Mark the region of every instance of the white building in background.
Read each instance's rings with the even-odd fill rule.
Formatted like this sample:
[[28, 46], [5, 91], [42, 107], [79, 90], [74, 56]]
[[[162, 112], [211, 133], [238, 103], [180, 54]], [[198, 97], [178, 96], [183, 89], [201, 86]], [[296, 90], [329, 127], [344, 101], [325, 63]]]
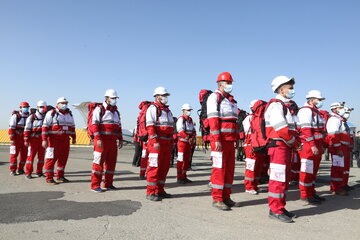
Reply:
[[[81, 115], [84, 122], [85, 126], [87, 126], [88, 114], [88, 104], [92, 102], [89, 101], [85, 101], [87, 102], [82, 102], [78, 104], [72, 104], [73, 107], [80, 112]], [[124, 141], [131, 142], [132, 144], [133, 140], [133, 135], [132, 131], [122, 128], [123, 133], [123, 137]]]

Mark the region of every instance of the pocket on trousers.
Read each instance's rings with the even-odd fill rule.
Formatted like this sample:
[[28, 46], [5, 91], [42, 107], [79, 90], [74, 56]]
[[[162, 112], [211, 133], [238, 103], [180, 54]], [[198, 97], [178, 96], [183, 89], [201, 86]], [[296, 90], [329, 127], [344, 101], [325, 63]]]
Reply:
[[95, 151], [93, 152], [94, 160], [93, 158], [93, 163], [100, 165], [101, 159], [101, 157], [102, 153], [100, 152]]
[[183, 162], [183, 152], [178, 152], [177, 162], [178, 161]]
[[286, 182], [286, 165], [278, 164], [274, 163], [270, 163], [270, 168], [269, 166], [270, 173], [270, 177], [269, 175], [270, 180], [281, 182]]
[[10, 147], [10, 154], [16, 154], [16, 146], [12, 145]]
[[313, 165], [313, 160], [305, 159], [301, 159], [301, 167], [300, 171], [303, 172], [313, 174], [314, 164]]
[[45, 158], [52, 159], [54, 158], [54, 148], [53, 147], [49, 147], [46, 149]]
[[254, 171], [255, 165], [256, 160], [254, 159], [246, 158], [245, 161], [246, 165], [246, 169], [252, 171]]
[[212, 166], [216, 168], [222, 168], [222, 154], [223, 154], [222, 152], [218, 152], [212, 151], [211, 154], [213, 164]]
[[152, 167], [158, 167], [158, 153], [150, 153], [149, 156], [149, 166]]

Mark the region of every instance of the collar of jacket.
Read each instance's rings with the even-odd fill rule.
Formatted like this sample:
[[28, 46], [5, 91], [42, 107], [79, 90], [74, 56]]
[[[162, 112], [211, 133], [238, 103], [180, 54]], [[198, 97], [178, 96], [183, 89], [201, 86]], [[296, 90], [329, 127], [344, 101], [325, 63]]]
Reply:
[[332, 112], [329, 114], [332, 116], [334, 116], [340, 119], [345, 122], [347, 121], [347, 119], [336, 113]]
[[291, 100], [284, 97], [279, 94], [277, 94], [276, 97], [276, 99], [278, 99], [284, 102], [285, 103], [289, 103], [290, 101]]
[[233, 96], [230, 94], [220, 90], [221, 89], [217, 89], [216, 92], [220, 93], [223, 97], [228, 99], [229, 101], [233, 103], [237, 103]]
[[169, 105], [162, 104], [162, 103], [156, 100], [154, 101], [154, 105], [156, 105], [159, 109], [164, 110], [169, 110]]
[[68, 108], [64, 110], [60, 110], [57, 106], [56, 108], [56, 110], [59, 114], [60, 113], [64, 115], [68, 113], [69, 113], [69, 109]]

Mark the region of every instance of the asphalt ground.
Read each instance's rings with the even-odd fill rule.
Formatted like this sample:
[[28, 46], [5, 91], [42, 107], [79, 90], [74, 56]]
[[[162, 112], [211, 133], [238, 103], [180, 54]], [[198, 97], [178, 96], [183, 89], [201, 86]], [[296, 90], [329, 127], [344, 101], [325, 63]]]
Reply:
[[107, 239], [267, 239], [360, 239], [360, 168], [351, 168], [349, 184], [357, 188], [348, 196], [335, 196], [329, 194], [329, 185], [330, 163], [325, 161], [322, 162], [317, 183], [318, 194], [326, 197], [327, 201], [319, 206], [306, 205], [299, 198], [299, 191], [297, 187], [291, 187], [287, 199], [287, 209], [298, 215], [294, 223], [281, 223], [268, 218], [267, 193], [267, 185], [260, 185], [262, 192], [255, 196], [244, 192], [244, 162], [236, 162], [235, 176], [232, 199], [241, 202], [243, 206], [224, 212], [211, 207], [212, 199], [207, 185], [211, 171], [210, 152], [195, 151], [193, 169], [188, 175], [194, 183], [179, 186], [176, 182], [176, 168], [171, 168], [167, 177], [166, 192], [173, 194], [173, 198], [156, 203], [145, 199], [145, 181], [138, 178], [139, 169], [131, 165], [134, 150], [130, 144], [119, 151], [114, 184], [119, 190], [96, 193], [90, 191], [90, 179], [92, 160], [92, 148], [72, 148], [66, 170], [66, 176], [71, 182], [53, 186], [45, 184], [45, 178], [25, 179], [24, 175], [9, 176], [9, 146], [0, 146], [0, 239]]

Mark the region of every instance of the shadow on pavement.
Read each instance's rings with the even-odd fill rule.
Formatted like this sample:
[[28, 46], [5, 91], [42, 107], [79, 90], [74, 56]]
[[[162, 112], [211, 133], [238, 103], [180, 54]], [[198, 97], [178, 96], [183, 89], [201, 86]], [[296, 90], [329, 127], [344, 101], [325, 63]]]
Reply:
[[[64, 192], [56, 191], [44, 191], [42, 192], [24, 192], [16, 193], [0, 194], [0, 201], [7, 204], [0, 204], [0, 223], [13, 223], [28, 222], [52, 220], [78, 220], [103, 216], [109, 216], [130, 215], [138, 210], [143, 206], [139, 201], [123, 200], [100, 202], [78, 202], [63, 200], [56, 200], [64, 196]], [[13, 209], [10, 212], [9, 209]]]

